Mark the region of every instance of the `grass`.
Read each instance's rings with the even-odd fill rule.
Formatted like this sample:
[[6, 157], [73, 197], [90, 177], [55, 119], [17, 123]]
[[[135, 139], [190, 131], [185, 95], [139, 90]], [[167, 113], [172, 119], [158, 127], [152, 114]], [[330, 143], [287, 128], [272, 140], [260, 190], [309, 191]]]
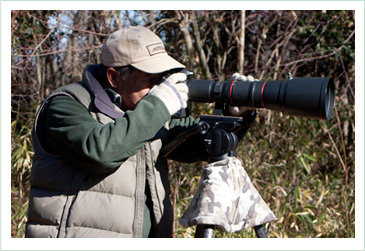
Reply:
[[25, 224], [27, 219], [27, 214], [29, 190], [29, 179], [33, 153], [32, 150], [30, 127], [22, 125], [16, 120], [14, 120], [11, 125], [12, 135], [12, 154], [11, 158], [12, 164], [11, 178], [12, 176], [11, 185], [12, 183], [11, 196], [12, 206], [11, 210], [12, 214], [11, 219], [12, 224], [11, 229], [12, 237], [24, 237]]

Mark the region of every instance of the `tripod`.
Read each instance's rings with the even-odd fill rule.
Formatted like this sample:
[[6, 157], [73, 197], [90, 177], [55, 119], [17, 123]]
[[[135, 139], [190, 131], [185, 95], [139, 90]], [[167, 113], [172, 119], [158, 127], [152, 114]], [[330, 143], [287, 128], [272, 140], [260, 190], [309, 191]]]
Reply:
[[[174, 140], [168, 144], [161, 150], [160, 155], [165, 157], [177, 147], [190, 137], [197, 134], [200, 134], [204, 136], [204, 146], [205, 150], [208, 154], [208, 162], [211, 163], [222, 160], [234, 155], [235, 152], [238, 145], [238, 141], [237, 132], [242, 136], [252, 123], [256, 114], [249, 120], [244, 120], [239, 117], [219, 116], [213, 115], [204, 115], [200, 116], [200, 121], [196, 128], [187, 131], [180, 135]], [[213, 225], [197, 225], [195, 236], [195, 238], [213, 238], [215, 226]], [[254, 226], [254, 229], [258, 238], [267, 238], [267, 234], [263, 225]]]
[[[227, 120], [225, 125], [215, 122], [212, 127], [207, 121], [201, 121], [198, 126], [198, 132], [205, 135], [204, 142], [204, 147], [208, 154], [208, 162], [211, 163], [225, 159], [229, 157], [229, 156], [233, 156], [238, 144], [238, 138], [234, 132], [228, 132], [221, 128], [227, 127]], [[197, 225], [196, 233], [195, 234], [195, 238], [213, 238], [215, 225]], [[259, 225], [254, 227], [255, 232], [258, 238], [267, 238], [267, 234], [263, 225]], [[231, 121], [228, 125], [235, 122]]]

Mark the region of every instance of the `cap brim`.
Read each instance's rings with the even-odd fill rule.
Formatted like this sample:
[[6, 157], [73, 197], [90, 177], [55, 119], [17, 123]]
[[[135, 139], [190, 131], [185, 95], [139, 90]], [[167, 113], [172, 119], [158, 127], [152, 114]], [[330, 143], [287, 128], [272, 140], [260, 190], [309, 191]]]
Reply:
[[185, 68], [185, 66], [166, 54], [162, 54], [162, 55], [152, 57], [146, 60], [136, 63], [132, 63], [131, 65], [139, 70], [140, 70], [147, 73], [154, 74], [160, 73], [171, 70], [180, 68], [181, 69]]

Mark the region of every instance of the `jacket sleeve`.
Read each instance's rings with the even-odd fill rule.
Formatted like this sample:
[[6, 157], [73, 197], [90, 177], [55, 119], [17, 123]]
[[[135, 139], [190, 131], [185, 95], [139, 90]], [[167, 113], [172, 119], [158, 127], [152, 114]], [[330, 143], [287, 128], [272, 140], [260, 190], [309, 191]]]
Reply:
[[104, 125], [95, 120], [84, 106], [77, 101], [67, 96], [60, 95], [53, 98], [48, 105], [45, 112], [45, 133], [48, 144], [53, 152], [62, 156], [74, 165], [94, 173], [106, 173], [118, 167], [128, 158], [136, 154], [141, 147], [157, 133], [170, 118], [169, 112], [161, 100], [152, 96], [147, 96], [141, 100], [134, 111], [127, 111], [124, 117], [117, 118], [114, 122], [111, 122]]

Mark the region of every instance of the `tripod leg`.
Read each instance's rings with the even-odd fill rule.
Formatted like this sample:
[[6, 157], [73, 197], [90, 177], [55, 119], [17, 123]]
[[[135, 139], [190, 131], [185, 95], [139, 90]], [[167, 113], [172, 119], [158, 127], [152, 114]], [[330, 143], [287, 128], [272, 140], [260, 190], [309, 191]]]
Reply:
[[195, 238], [214, 238], [214, 225], [197, 225], [195, 236]]
[[265, 229], [263, 225], [257, 225], [259, 226], [254, 226], [254, 229], [258, 238], [268, 238], [267, 234], [266, 233]]

